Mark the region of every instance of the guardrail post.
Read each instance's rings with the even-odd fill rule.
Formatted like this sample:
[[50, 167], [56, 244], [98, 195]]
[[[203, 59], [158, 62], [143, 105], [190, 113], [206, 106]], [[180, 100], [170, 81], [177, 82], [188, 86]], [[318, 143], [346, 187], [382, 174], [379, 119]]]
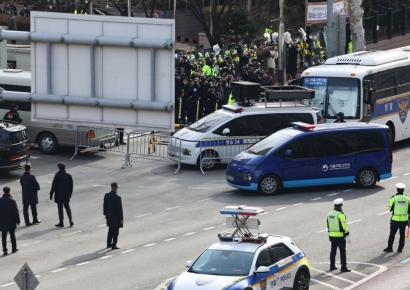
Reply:
[[[177, 172], [182, 173], [180, 169], [181, 167], [182, 151], [182, 142], [180, 138], [178, 138], [179, 142], [179, 151], [178, 166], [175, 172], [174, 171], [174, 176]], [[175, 139], [175, 147], [177, 143]], [[170, 137], [174, 139], [176, 138], [174, 137]], [[171, 141], [170, 143], [172, 144]]]
[[388, 39], [392, 39], [393, 35], [393, 10], [392, 8], [388, 8], [387, 15], [387, 37]]
[[128, 133], [124, 130], [123, 133], [127, 134], [127, 142], [126, 147], [125, 160], [123, 166], [120, 168], [124, 169], [127, 165], [127, 167], [132, 167], [130, 160], [130, 134]]
[[406, 4], [402, 4], [401, 7], [401, 26], [401, 35], [406, 35], [406, 30], [407, 14], [407, 6]]
[[373, 22], [373, 43], [378, 43], [378, 39], [379, 23], [379, 13], [378, 11], [374, 11]]
[[74, 155], [70, 158], [70, 162], [75, 156], [78, 160], [79, 159], [78, 152], [78, 130], [79, 126], [77, 126], [76, 131], [75, 149]]
[[205, 175], [202, 164], [203, 160], [202, 155], [202, 140], [204, 139], [202, 139], [198, 142], [200, 142], [199, 162], [200, 168], [200, 170], [204, 176], [204, 173]]

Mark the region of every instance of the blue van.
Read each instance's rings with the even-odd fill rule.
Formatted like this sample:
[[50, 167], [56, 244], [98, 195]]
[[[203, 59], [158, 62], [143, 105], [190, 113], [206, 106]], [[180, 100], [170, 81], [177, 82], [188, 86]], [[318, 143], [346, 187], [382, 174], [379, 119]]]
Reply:
[[374, 123], [368, 123], [355, 122], [312, 125], [298, 122], [294, 122], [291, 128], [281, 130], [260, 141], [239, 154], [228, 164], [226, 175], [227, 183], [232, 186], [241, 189], [258, 191], [263, 195], [274, 195], [282, 188], [350, 183], [355, 182], [360, 188], [371, 188], [379, 181], [393, 176], [391, 172], [393, 159], [392, 154], [392, 149], [387, 126]]

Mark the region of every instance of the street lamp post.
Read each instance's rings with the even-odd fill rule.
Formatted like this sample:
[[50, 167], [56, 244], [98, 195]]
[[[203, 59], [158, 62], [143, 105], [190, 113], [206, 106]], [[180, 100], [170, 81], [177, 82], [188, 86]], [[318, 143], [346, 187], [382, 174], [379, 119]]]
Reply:
[[278, 77], [277, 77], [279, 84], [283, 85], [285, 80], [284, 59], [284, 31], [283, 14], [283, 10], [284, 0], [279, 0], [280, 13], [279, 22], [279, 29], [278, 58], [279, 59], [278, 64], [279, 64], [278, 71]]

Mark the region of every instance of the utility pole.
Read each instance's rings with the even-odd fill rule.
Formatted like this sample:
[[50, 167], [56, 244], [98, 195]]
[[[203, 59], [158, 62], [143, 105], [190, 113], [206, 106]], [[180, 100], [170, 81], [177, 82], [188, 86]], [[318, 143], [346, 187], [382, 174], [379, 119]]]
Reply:
[[327, 58], [329, 58], [333, 57], [333, 0], [327, 0], [327, 41], [326, 46], [327, 54]]
[[210, 33], [212, 37], [213, 35], [213, 12], [212, 14], [213, 10], [213, 1], [211, 0], [210, 3]]
[[247, 3], [247, 8], [248, 12], [251, 12], [251, 6], [252, 0], [248, 0]]
[[131, 0], [129, 0], [127, 1], [128, 7], [128, 17], [131, 17]]
[[278, 55], [279, 64], [278, 71], [278, 82], [283, 85], [285, 82], [284, 58], [284, 25], [283, 20], [284, 0], [279, 0], [280, 13], [279, 22], [279, 34]]
[[174, 0], [173, 3], [174, 4], [173, 7], [173, 11], [174, 21], [176, 18], [176, 5], [177, 1], [176, 3], [177, 0]]

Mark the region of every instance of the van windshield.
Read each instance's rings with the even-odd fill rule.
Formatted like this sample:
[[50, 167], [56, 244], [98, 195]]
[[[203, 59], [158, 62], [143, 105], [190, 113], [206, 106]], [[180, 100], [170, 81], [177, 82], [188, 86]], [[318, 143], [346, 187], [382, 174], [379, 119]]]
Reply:
[[279, 147], [287, 142], [293, 138], [293, 136], [290, 136], [280, 132], [277, 132], [255, 144], [247, 149], [246, 152], [251, 154], [264, 156], [268, 154], [272, 149], [275, 149]]
[[209, 131], [211, 129], [217, 125], [222, 123], [230, 118], [231, 118], [231, 116], [219, 111], [218, 111], [206, 116], [189, 126], [188, 129], [196, 132], [200, 132], [204, 133]]

